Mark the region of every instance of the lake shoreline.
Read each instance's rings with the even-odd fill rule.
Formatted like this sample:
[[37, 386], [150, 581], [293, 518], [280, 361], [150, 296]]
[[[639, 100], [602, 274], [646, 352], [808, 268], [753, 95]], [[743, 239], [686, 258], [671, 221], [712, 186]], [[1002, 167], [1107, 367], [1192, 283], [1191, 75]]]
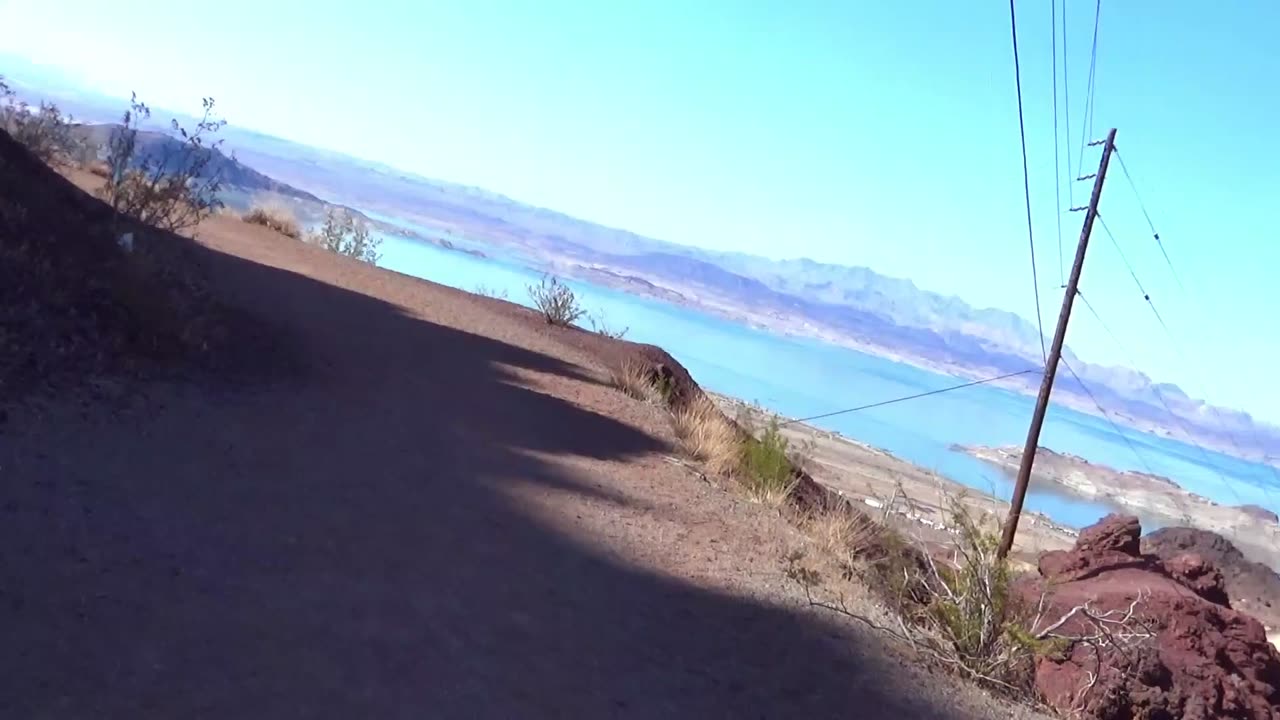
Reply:
[[[1173, 525], [1197, 528], [1231, 538], [1239, 546], [1248, 546], [1255, 559], [1273, 566], [1280, 565], [1280, 518], [1273, 512], [1254, 505], [1228, 505], [1189, 491], [1170, 478], [1144, 472], [1122, 471], [1075, 456], [1040, 447], [1036, 454], [1032, 475], [1032, 482], [1057, 485], [1082, 497], [1106, 499], [1136, 514], [1145, 513], [1167, 520]], [[1022, 458], [1022, 449], [1014, 447], [957, 446], [953, 448], [983, 461], [1010, 475], [1016, 474]]]
[[[608, 268], [525, 258], [528, 262], [541, 265], [579, 281], [592, 283], [605, 288], [703, 313], [750, 328], [767, 332], [786, 338], [814, 340], [962, 381], [977, 381], [1008, 374], [1010, 370], [991, 367], [971, 367], [952, 364], [897, 351], [881, 344], [861, 341], [806, 323], [799, 327], [783, 318], [753, 313], [733, 305], [691, 298], [692, 293], [665, 286], [645, 278], [617, 273]], [[1169, 428], [1158, 423], [1138, 419], [1123, 413], [1106, 413], [1089, 399], [1062, 392], [1054, 398], [1055, 403], [1086, 415], [1115, 422], [1124, 427], [1159, 438], [1199, 446], [1222, 455], [1265, 466], [1280, 468], [1280, 459], [1269, 458], [1262, 452], [1245, 452], [1235, 445]], [[1033, 399], [1039, 389], [1039, 369], [1024, 375], [984, 383]]]
[[[936, 530], [945, 520], [949, 502], [959, 497], [966, 508], [996, 524], [1002, 522], [1010, 506], [1005, 500], [922, 467], [884, 450], [832, 431], [777, 415], [766, 409], [732, 397], [709, 393], [725, 413], [761, 428], [773, 417], [783, 423], [781, 430], [814, 479], [874, 513], [887, 513], [886, 508], [905, 499], [907, 511], [897, 510], [898, 522]], [[1146, 480], [1145, 474], [1117, 470], [1041, 448], [1062, 463], [1039, 463], [1032, 482], [1041, 486], [1055, 485], [1076, 496], [1087, 499], [1102, 499], [1115, 506], [1116, 512], [1162, 517], [1177, 521], [1163, 526], [1187, 526], [1210, 531], [1230, 540], [1251, 560], [1280, 569], [1280, 526], [1270, 511], [1221, 505], [1191, 493], [1167, 478], [1151, 478], [1142, 497], [1149, 502], [1117, 501], [1122, 494], [1134, 490], [1130, 482], [1108, 491], [1090, 493], [1083, 490], [1091, 484], [1106, 483], [1113, 475]], [[1043, 513], [1024, 508], [1014, 549], [1018, 561], [1034, 563], [1034, 558], [1044, 551], [1071, 548], [1079, 531]], [[1002, 471], [1017, 470], [1007, 460], [994, 462], [973, 451], [987, 449], [953, 446], [954, 450], [998, 466]], [[1057, 470], [1064, 462], [1085, 476], [1080, 482], [1062, 482]], [[1187, 511], [1171, 517], [1166, 509], [1170, 505]], [[1156, 531], [1157, 525], [1144, 520], [1146, 532]], [[1163, 506], [1159, 498], [1169, 499]]]

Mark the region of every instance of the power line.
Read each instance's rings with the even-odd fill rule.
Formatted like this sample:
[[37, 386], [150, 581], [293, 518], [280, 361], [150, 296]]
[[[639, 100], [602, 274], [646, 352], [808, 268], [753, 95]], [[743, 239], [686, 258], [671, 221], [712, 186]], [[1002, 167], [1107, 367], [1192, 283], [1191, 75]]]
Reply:
[[[1138, 192], [1136, 185], [1121, 156], [1120, 165], [1137, 199], [1159, 248], [1172, 276], [1182, 292], [1187, 295], [1187, 291], [1168, 255]], [[1182, 349], [1153, 303], [1144, 291], [1144, 296], [1182, 363], [1188, 365], [1186, 353]], [[1260, 464], [1268, 468], [1277, 486], [1280, 486], [1280, 473], [1266, 458], [1266, 452], [1257, 428], [1251, 421], [1249, 428], [1255, 444], [1263, 456]], [[1244, 457], [1244, 452], [1235, 436], [1228, 428], [1222, 417], [1220, 410], [1213, 404], [1206, 401], [1206, 405], [1217, 419], [1238, 455]], [[1264, 486], [1264, 491], [1269, 493], [1268, 489]]]
[[[1169, 269], [1177, 284], [1185, 295], [1187, 292], [1161, 241], [1149, 214], [1143, 204], [1135, 182], [1129, 173], [1121, 156], [1120, 163], [1123, 171], [1130, 184]], [[1187, 360], [1187, 356], [1148, 294], [1142, 288], [1141, 284], [1131, 266], [1128, 267], [1152, 312], [1184, 366], [1190, 365]], [[1263, 456], [1260, 464], [1267, 467], [1278, 487], [1280, 485], [1280, 473], [1274, 465], [1266, 461], [1266, 451], [1256, 426], [1251, 421], [1249, 428], [1255, 444]], [[1244, 458], [1245, 454], [1239, 442], [1223, 420], [1221, 412], [1217, 406], [1205, 400], [1206, 405], [1215, 416], [1239, 457]], [[1264, 485], [1263, 489], [1270, 497], [1270, 492]], [[1112, 236], [1113, 243], [1120, 247]]]
[[1185, 292], [1185, 287], [1174, 267], [1138, 189], [1136, 184], [1128, 170], [1122, 155], [1117, 147], [1115, 152], [1120, 164], [1120, 166], [1145, 218], [1152, 235], [1169, 269], [1180, 289]]
[[[1217, 475], [1220, 482], [1231, 490], [1236, 499], [1243, 504], [1243, 499], [1228, 480], [1225, 475], [1211, 459], [1206, 449], [1193, 437], [1190, 429], [1183, 418], [1174, 411], [1157, 384], [1152, 383], [1151, 388], [1158, 400], [1170, 417], [1178, 426], [1182, 430], [1185, 440], [1194, 446], [1201, 456], [1203, 463]], [[1135, 368], [1139, 367], [1134, 356], [1096, 309], [1082, 291], [1078, 291], [1078, 296], [1102, 328], [1129, 361], [1130, 367]]]
[[[1161, 327], [1180, 362], [1185, 366], [1189, 366], [1187, 356], [1145, 288], [1122, 248], [1107, 226], [1100, 214], [1097, 219], [1101, 221], [1103, 229], [1111, 240], [1153, 315]], [[1239, 457], [1245, 458], [1245, 450], [1223, 420], [1220, 410], [1213, 404], [1207, 401], [1206, 405], [1215, 416]], [[1267, 467], [1276, 483], [1280, 487], [1280, 472], [1270, 463], [1265, 462], [1265, 452], [1256, 427], [1251, 424], [1250, 429], [1258, 449], [1264, 452], [1264, 460], [1261, 464]], [[1263, 486], [1263, 490], [1270, 499], [1271, 494], [1269, 489]]]
[[[1121, 259], [1144, 298], [1149, 303], [1151, 302], [1150, 297], [1129, 260], [1126, 254], [1107, 225], [1105, 219], [1099, 214], [1097, 218], [1119, 255]], [[1164, 324], [1162, 318], [1160, 323]], [[1157, 317], [1160, 317], [1157, 311]], [[1154, 311], [1154, 304], [1152, 307]]]
[[1051, 0], [1051, 45], [1053, 82], [1054, 142], [1055, 210], [1056, 226], [1059, 256], [1060, 284], [1065, 289], [1065, 260], [1062, 231], [1062, 215], [1061, 192], [1062, 178], [1060, 172], [1060, 139], [1059, 128], [1057, 50], [1057, 0]]
[[1071, 128], [1069, 62], [1067, 30], [1068, 24], [1066, 10], [1066, 0], [1061, 0], [1062, 13], [1061, 32], [1062, 30], [1063, 84], [1065, 132], [1064, 142], [1068, 173], [1067, 182], [1069, 193], [1069, 206], [1075, 207], [1074, 194], [1074, 174], [1071, 162]]
[[1015, 80], [1017, 92], [1018, 109], [1024, 182], [1024, 191], [1033, 283], [1033, 287], [1035, 295], [1036, 315], [1042, 349], [1042, 360], [1047, 364], [1047, 349], [1045, 341], [1036, 263], [1029, 180], [1029, 171], [1020, 72], [1014, 0], [1010, 0], [1009, 6], [1010, 10], [1012, 42], [1015, 70]]
[[1149, 464], [1128, 436], [1124, 434], [1119, 426], [1076, 372], [1065, 358], [1060, 358], [1062, 363], [1093, 402], [1104, 418], [1110, 425], [1114, 433], [1123, 439], [1125, 443], [1138, 459], [1149, 475], [1158, 477]]
[[1101, 0], [1097, 0], [1095, 8], [1095, 18], [1092, 43], [1091, 56], [1086, 95], [1086, 106], [1081, 131], [1081, 142], [1077, 167], [1083, 167], [1083, 156], [1088, 137], [1093, 134], [1093, 121], [1095, 112], [1097, 55], [1100, 18]]
[[783, 426], [800, 423], [852, 413], [944, 393], [1028, 374], [1041, 372], [1041, 370], [1033, 368], [982, 379], [906, 396], [894, 398], [847, 409], [801, 418], [789, 420], [780, 424]]
[[1172, 343], [1173, 337], [1171, 330], [1152, 300], [1138, 276], [1134, 267], [1128, 259], [1121, 246], [1106, 224], [1105, 220], [1099, 215], [1098, 219], [1101, 223], [1104, 230], [1109, 237], [1129, 272], [1136, 286], [1139, 290], [1154, 316]]

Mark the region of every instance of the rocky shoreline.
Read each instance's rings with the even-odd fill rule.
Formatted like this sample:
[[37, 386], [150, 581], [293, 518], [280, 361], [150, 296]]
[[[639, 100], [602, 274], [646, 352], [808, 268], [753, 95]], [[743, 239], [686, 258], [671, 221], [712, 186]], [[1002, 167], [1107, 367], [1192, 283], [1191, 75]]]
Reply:
[[[1229, 537], [1252, 559], [1273, 567], [1280, 566], [1280, 520], [1275, 513], [1255, 505], [1224, 505], [1186, 490], [1169, 478], [1142, 472], [1121, 471], [1068, 454], [1041, 447], [1037, 452], [1032, 478], [1033, 482], [1054, 484], [1081, 497], [1103, 501], [1122, 509], [1165, 521], [1169, 524], [1197, 528]], [[952, 448], [992, 465], [1009, 474], [1016, 474], [1022, 455], [1021, 448], [956, 445]]]

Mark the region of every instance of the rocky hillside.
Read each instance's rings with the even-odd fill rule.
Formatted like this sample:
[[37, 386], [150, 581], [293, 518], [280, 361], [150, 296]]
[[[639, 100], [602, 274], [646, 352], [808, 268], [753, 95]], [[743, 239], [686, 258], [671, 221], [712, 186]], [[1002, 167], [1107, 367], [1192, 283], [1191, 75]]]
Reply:
[[1024, 581], [1020, 587], [1025, 602], [1041, 609], [1042, 626], [1055, 628], [1043, 636], [1065, 642], [1062, 652], [1043, 656], [1036, 667], [1036, 684], [1045, 701], [1065, 716], [1109, 720], [1137, 718], [1274, 720], [1280, 713], [1280, 655], [1268, 640], [1261, 622], [1231, 606], [1220, 570], [1207, 558], [1187, 552], [1166, 559], [1140, 553], [1141, 527], [1136, 517], [1112, 515], [1082, 532], [1073, 550], [1046, 552], [1039, 561], [1039, 577]]
[[1268, 566], [1248, 560], [1230, 540], [1212, 532], [1191, 528], [1161, 528], [1142, 539], [1143, 552], [1171, 561], [1181, 554], [1194, 553], [1216, 566], [1223, 574], [1224, 586], [1233, 606], [1257, 617], [1271, 632], [1280, 629], [1280, 576]]

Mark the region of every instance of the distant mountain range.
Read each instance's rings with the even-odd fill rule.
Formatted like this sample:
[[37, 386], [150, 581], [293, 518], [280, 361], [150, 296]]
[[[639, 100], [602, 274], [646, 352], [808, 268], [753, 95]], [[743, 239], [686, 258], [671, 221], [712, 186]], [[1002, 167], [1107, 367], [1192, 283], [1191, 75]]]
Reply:
[[[268, 175], [356, 207], [501, 248], [541, 267], [793, 334], [813, 336], [966, 377], [987, 376], [1040, 367], [1039, 329], [1023, 317], [1003, 310], [975, 308], [959, 298], [922, 290], [909, 280], [883, 276], [868, 268], [831, 265], [804, 259], [778, 261], [744, 254], [714, 252], [653, 239], [528, 205], [489, 191], [421, 177], [391, 167], [248, 134], [235, 140], [240, 158]], [[1093, 394], [1068, 374], [1059, 375], [1054, 398], [1087, 412], [1096, 412], [1093, 397], [1120, 423], [1175, 437], [1187, 437], [1227, 453], [1273, 462], [1280, 453], [1280, 429], [1254, 421], [1246, 412], [1210, 406], [1189, 396], [1175, 385], [1158, 383], [1135, 369], [1087, 363], [1068, 350], [1063, 355]], [[1037, 374], [1008, 382], [1015, 389], [1033, 393], [1039, 382]]]
[[[222, 134], [235, 157], [227, 167], [242, 193], [266, 191], [290, 197], [306, 205], [337, 203], [361, 209], [373, 217], [398, 218], [432, 232], [417, 236], [437, 242], [448, 235], [501, 249], [539, 268], [587, 279], [787, 333], [816, 337], [964, 377], [995, 375], [1040, 367], [1040, 335], [1033, 323], [1009, 311], [975, 308], [959, 298], [930, 292], [905, 279], [887, 277], [865, 267], [846, 267], [802, 259], [778, 261], [744, 254], [714, 252], [653, 239], [524, 204], [496, 193], [422, 177], [387, 166], [228, 126]], [[1280, 454], [1280, 429], [1255, 421], [1246, 412], [1209, 406], [1170, 384], [1159, 384], [1138, 370], [1088, 363], [1067, 351], [1066, 360], [1117, 422], [1173, 437], [1189, 437], [1223, 452], [1274, 463]], [[124, 104], [106, 107], [101, 98], [63, 90], [57, 99], [82, 117], [111, 121]], [[1068, 374], [1061, 374], [1054, 400], [1093, 412], [1093, 398]], [[1006, 383], [1019, 391], [1034, 392], [1039, 375], [1026, 375]]]

